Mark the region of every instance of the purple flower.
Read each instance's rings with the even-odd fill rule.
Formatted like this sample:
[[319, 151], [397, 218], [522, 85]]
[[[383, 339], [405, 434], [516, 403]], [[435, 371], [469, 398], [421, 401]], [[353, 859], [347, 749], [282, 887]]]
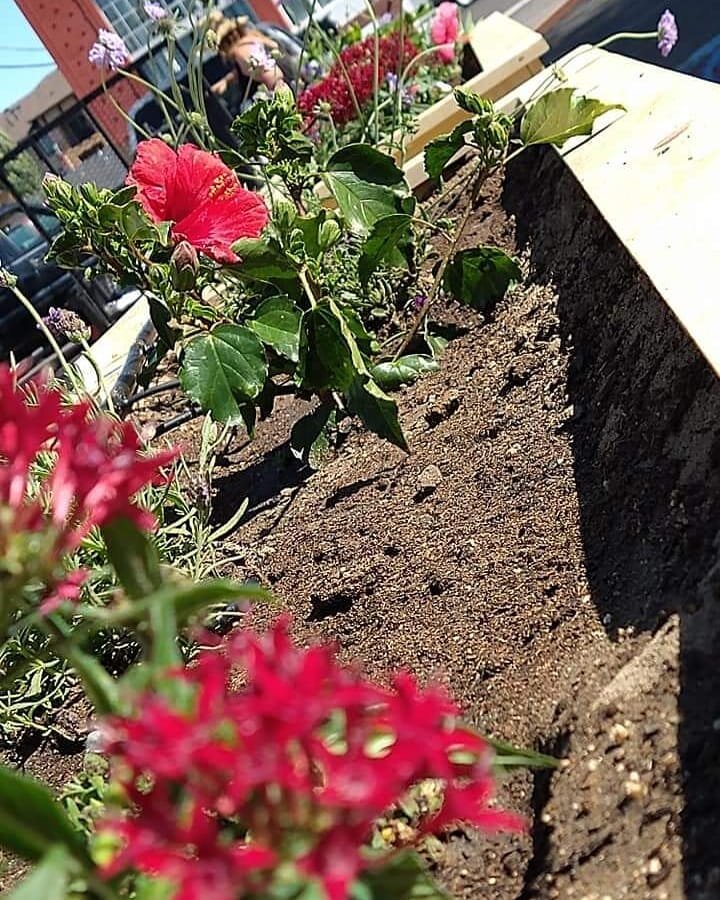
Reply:
[[256, 42], [251, 46], [248, 63], [251, 71], [256, 72], [267, 71], [273, 69], [277, 64], [265, 46], [261, 42]]
[[418, 294], [412, 299], [411, 304], [414, 311], [419, 312], [423, 309], [426, 304], [428, 300], [427, 296], [423, 294]]
[[385, 78], [388, 86], [391, 92], [396, 92], [398, 83], [398, 76], [393, 72], [387, 72]]
[[390, 12], [386, 12], [379, 17], [377, 22], [378, 26], [383, 27], [390, 24], [394, 18]]
[[669, 9], [667, 8], [660, 18], [658, 25], [658, 49], [663, 57], [668, 57], [678, 41], [678, 29], [675, 17]]
[[143, 7], [146, 14], [153, 22], [159, 22], [166, 18], [169, 14], [167, 9], [160, 3], [153, 0], [146, 0]]
[[122, 38], [114, 32], [101, 28], [98, 33], [98, 38], [89, 51], [88, 60], [98, 68], [106, 68], [114, 70], [126, 65], [129, 60], [129, 53]]
[[88, 341], [91, 335], [91, 330], [81, 317], [71, 310], [57, 308], [51, 306], [43, 319], [44, 323], [55, 338], [69, 340], [76, 343], [83, 341]]

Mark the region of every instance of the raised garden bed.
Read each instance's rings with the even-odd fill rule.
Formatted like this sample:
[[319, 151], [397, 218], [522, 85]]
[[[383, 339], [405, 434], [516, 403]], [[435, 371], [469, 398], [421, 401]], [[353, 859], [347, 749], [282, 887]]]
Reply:
[[[453, 305], [438, 316], [459, 335], [448, 346], [442, 370], [405, 389], [398, 405], [411, 450], [409, 456], [368, 434], [353, 434], [316, 474], [297, 466], [287, 447], [288, 426], [308, 408], [287, 398], [250, 444], [220, 464], [215, 485], [216, 515], [222, 521], [248, 497], [247, 517], [226, 543], [238, 576], [257, 578], [273, 590], [302, 641], [321, 637], [339, 641], [344, 660], [359, 660], [376, 677], [400, 667], [449, 683], [473, 724], [496, 736], [564, 757], [558, 772], [514, 775], [501, 790], [501, 802], [531, 818], [528, 838], [486, 838], [457, 830], [436, 854], [439, 878], [457, 897], [526, 900], [533, 897], [713, 897], [717, 891], [716, 840], [718, 733], [713, 727], [719, 693], [713, 650], [718, 628], [714, 535], [719, 514], [716, 422], [720, 401], [717, 380], [662, 302], [553, 154], [534, 154], [486, 187], [488, 204], [467, 230], [462, 245], [488, 242], [523, 255], [529, 278], [500, 303], [490, 321]], [[47, 743], [25, 760], [28, 770], [55, 784], [73, 766]], [[165, 395], [138, 411], [139, 423], [162, 422], [178, 408]], [[195, 422], [176, 435], [191, 456], [199, 431]], [[275, 610], [255, 610], [256, 622], [272, 617]]]

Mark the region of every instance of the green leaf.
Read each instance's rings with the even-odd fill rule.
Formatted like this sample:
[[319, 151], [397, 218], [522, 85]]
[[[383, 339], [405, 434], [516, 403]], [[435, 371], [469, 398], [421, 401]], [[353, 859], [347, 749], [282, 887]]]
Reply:
[[448, 339], [440, 335], [435, 335], [428, 333], [425, 336], [425, 341], [429, 349], [434, 360], [440, 359], [443, 355], [449, 342]]
[[323, 177], [326, 185], [337, 203], [339, 209], [348, 225], [363, 235], [367, 235], [377, 220], [398, 212], [401, 197], [408, 192], [402, 171], [398, 169], [391, 157], [365, 144], [351, 144], [336, 152], [330, 159]]
[[16, 888], [6, 895], [6, 900], [65, 900], [68, 895], [71, 878], [77, 871], [77, 862], [67, 851], [64, 846], [55, 846], [50, 848], [30, 874], [23, 879]]
[[126, 594], [133, 599], [140, 599], [155, 590], [163, 583], [157, 549], [152, 539], [127, 518], [120, 518], [112, 521], [101, 528], [110, 561]]
[[479, 247], [457, 252], [447, 266], [443, 278], [443, 288], [458, 301], [465, 303], [478, 310], [484, 310], [503, 297], [509, 286], [521, 280], [522, 274], [517, 262], [498, 248], [486, 247]]
[[65, 652], [68, 661], [81, 679], [86, 696], [97, 715], [117, 714], [121, 709], [121, 701], [117, 682], [107, 671], [97, 657], [75, 646], [71, 645]]
[[355, 143], [344, 146], [333, 154], [328, 161], [327, 170], [332, 171], [352, 171], [358, 179], [370, 183], [388, 186], [405, 186], [404, 194], [408, 192], [403, 171], [398, 167], [392, 157], [365, 143]]
[[170, 900], [177, 891], [177, 886], [170, 881], [164, 880], [157, 877], [150, 877], [143, 875], [136, 875], [133, 879], [133, 900]]
[[495, 750], [495, 755], [493, 759], [493, 765], [497, 768], [505, 769], [524, 768], [556, 768], [559, 764], [559, 760], [554, 757], [535, 751], [516, 747], [506, 742], [491, 738], [483, 737]]
[[433, 372], [439, 370], [439, 365], [434, 358], [419, 354], [411, 354], [393, 361], [380, 363], [371, 368], [370, 373], [375, 382], [382, 388], [393, 390], [404, 384], [410, 384], [426, 373]]
[[329, 442], [327, 434], [328, 427], [333, 421], [336, 409], [332, 403], [322, 403], [312, 412], [299, 419], [293, 426], [290, 437], [290, 448], [293, 455], [297, 458], [307, 463], [313, 468], [318, 468], [322, 458], [329, 448]]
[[146, 294], [151, 319], [161, 341], [169, 349], [173, 348], [177, 339], [181, 335], [179, 329], [172, 328], [169, 324], [172, 318], [172, 314], [167, 305], [158, 298], [151, 294]]
[[523, 117], [521, 125], [521, 139], [526, 146], [537, 144], [552, 144], [561, 147], [570, 137], [591, 134], [595, 120], [608, 111], [617, 109], [622, 110], [626, 108], [620, 104], [606, 104], [596, 99], [589, 98], [577, 93], [575, 89], [569, 87], [554, 90], [536, 100], [528, 109]]
[[234, 274], [244, 279], [252, 279], [274, 284], [282, 285], [289, 281], [297, 281], [297, 273], [294, 262], [288, 257], [276, 243], [268, 239], [260, 238], [242, 238], [233, 244], [232, 249], [240, 258], [240, 263], [236, 264], [232, 270]]
[[63, 845], [73, 857], [88, 865], [89, 860], [84, 842], [72, 825], [59, 804], [54, 800], [48, 789], [31, 779], [0, 765], [0, 845], [19, 856], [34, 862], [39, 860], [56, 845]]
[[353, 886], [350, 894], [351, 900], [450, 900], [449, 896], [436, 884], [416, 854], [408, 852], [393, 856], [385, 865], [368, 869]]
[[363, 422], [368, 429], [391, 442], [402, 449], [407, 451], [407, 443], [398, 420], [398, 412], [396, 402], [385, 394], [371, 378], [364, 382], [357, 376], [351, 384], [347, 396], [350, 408]]
[[455, 155], [465, 144], [465, 134], [473, 130], [473, 120], [466, 120], [455, 127], [451, 133], [434, 139], [427, 144], [424, 151], [424, 163], [425, 169], [430, 178], [434, 180], [439, 180], [445, 167]]
[[226, 579], [218, 578], [199, 583], [189, 582], [163, 585], [158, 591], [140, 601], [117, 609], [91, 608], [84, 610], [85, 615], [104, 627], [118, 627], [133, 628], [145, 622], [153, 605], [165, 604], [172, 608], [179, 624], [183, 625], [198, 613], [213, 605], [230, 603], [242, 600], [250, 602], [267, 602], [272, 600], [272, 595], [258, 584], [236, 582]]
[[253, 319], [247, 322], [248, 327], [252, 329], [262, 342], [270, 346], [277, 352], [294, 362], [298, 360], [300, 328], [302, 312], [288, 297], [282, 295], [265, 300], [258, 308]]
[[340, 326], [341, 333], [350, 352], [353, 365], [357, 373], [364, 374], [368, 374], [365, 360], [359, 348], [356, 338], [358, 331], [358, 323], [362, 331], [364, 338], [367, 334], [362, 327], [362, 323], [357, 321], [352, 314], [346, 316], [343, 310], [336, 304], [334, 300], [328, 299], [328, 307], [336, 318]]
[[240, 404], [257, 397], [264, 385], [267, 375], [267, 362], [264, 350], [257, 336], [248, 328], [236, 325], [227, 324], [216, 327], [209, 333], [194, 339], [186, 347], [180, 372], [180, 379], [184, 389], [192, 399], [199, 403], [203, 411], [210, 411], [216, 420], [236, 424], [243, 420]]
[[298, 369], [297, 376], [299, 383], [305, 388], [319, 390], [331, 388], [342, 391], [347, 390], [356, 376], [356, 371], [349, 346], [344, 336], [340, 320], [326, 302], [305, 312], [302, 319]]
[[396, 213], [377, 220], [372, 227], [363, 247], [358, 266], [359, 277], [362, 284], [365, 288], [372, 274], [382, 262], [386, 262], [391, 266], [407, 268], [407, 258], [398, 245], [409, 229], [412, 220], [411, 216], [403, 213]]

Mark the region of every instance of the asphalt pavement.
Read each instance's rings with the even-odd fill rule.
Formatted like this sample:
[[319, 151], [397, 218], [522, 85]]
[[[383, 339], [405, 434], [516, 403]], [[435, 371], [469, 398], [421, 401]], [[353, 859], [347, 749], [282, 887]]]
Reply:
[[545, 34], [551, 49], [545, 62], [555, 60], [581, 43], [596, 43], [611, 34], [622, 31], [651, 31], [668, 5], [675, 14], [679, 27], [680, 39], [673, 53], [663, 61], [653, 41], [620, 41], [613, 45], [613, 50], [645, 61], [684, 71], [720, 82], [720, 2], [716, 0], [474, 0], [470, 7], [474, 20], [498, 10]]

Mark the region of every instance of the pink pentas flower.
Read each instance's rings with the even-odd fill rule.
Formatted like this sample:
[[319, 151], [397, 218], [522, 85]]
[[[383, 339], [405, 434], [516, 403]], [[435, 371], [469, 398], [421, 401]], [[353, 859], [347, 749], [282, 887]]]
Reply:
[[453, 2], [441, 2], [437, 8], [431, 24], [430, 33], [433, 45], [439, 45], [436, 54], [443, 63], [450, 64], [455, 60], [455, 46], [459, 33], [459, 24], [457, 8]]
[[[523, 829], [520, 817], [491, 807], [493, 784], [489, 748], [481, 738], [456, 724], [457, 707], [437, 688], [421, 689], [409, 675], [398, 675], [389, 689], [374, 685], [353, 668], [339, 665], [331, 647], [297, 648], [290, 638], [286, 622], [281, 621], [267, 634], [243, 631], [218, 650], [201, 652], [196, 666], [169, 673], [186, 687], [167, 696], [151, 692], [137, 698], [134, 715], [112, 718], [105, 724], [106, 752], [111, 756], [115, 776], [131, 804], [132, 814], [103, 825], [120, 840], [117, 852], [105, 871], [111, 878], [131, 869], [167, 879], [176, 885], [175, 899], [190, 900], [201, 896], [202, 878], [213, 881], [213, 900], [228, 900], [271, 893], [277, 868], [292, 866], [309, 881], [321, 886], [326, 900], [348, 900], [354, 882], [369, 864], [365, 850], [377, 819], [399, 802], [413, 785], [426, 778], [443, 780], [445, 796], [436, 814], [419, 823], [418, 836], [462, 820], [490, 831]], [[237, 666], [244, 670], [243, 687], [235, 690]], [[168, 696], [186, 698], [180, 708]]]
[[663, 57], [668, 57], [677, 43], [679, 36], [678, 26], [674, 14], [667, 8], [660, 18], [658, 24], [658, 48]]
[[[137, 434], [130, 423], [118, 423], [106, 416], [91, 416], [88, 404], [63, 405], [61, 393], [39, 382], [22, 389], [8, 366], [0, 366], [0, 561], [12, 546], [23, 562], [29, 581], [40, 579], [46, 584], [47, 592], [41, 608], [45, 612], [52, 611], [64, 602], [77, 599], [86, 575], [81, 572], [66, 573], [62, 568], [65, 555], [75, 549], [93, 527], [101, 527], [120, 517], [129, 519], [142, 528], [151, 528], [154, 522], [152, 515], [137, 503], [136, 495], [141, 488], [164, 478], [161, 469], [176, 457], [175, 450], [167, 450], [151, 455], [142, 451]], [[51, 471], [31, 497], [31, 471], [41, 452], [48, 452]], [[28, 556], [22, 538], [30, 533], [44, 536]]]
[[136, 158], [127, 177], [127, 184], [136, 187], [138, 201], [154, 222], [172, 222], [171, 233], [176, 242], [185, 241], [217, 262], [226, 263], [238, 262], [238, 258], [230, 246], [241, 237], [258, 237], [269, 220], [268, 212], [264, 202], [258, 194], [242, 187], [235, 173], [216, 156], [191, 144], [183, 144], [177, 152], [160, 139], [154, 138], [139, 143]]

